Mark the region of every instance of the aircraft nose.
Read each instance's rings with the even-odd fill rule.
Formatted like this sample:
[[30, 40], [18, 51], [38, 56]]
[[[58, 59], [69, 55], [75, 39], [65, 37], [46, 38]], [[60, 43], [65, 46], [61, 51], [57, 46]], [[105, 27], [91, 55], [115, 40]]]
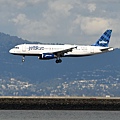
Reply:
[[12, 54], [13, 53], [13, 49], [10, 49], [9, 52], [10, 53]]

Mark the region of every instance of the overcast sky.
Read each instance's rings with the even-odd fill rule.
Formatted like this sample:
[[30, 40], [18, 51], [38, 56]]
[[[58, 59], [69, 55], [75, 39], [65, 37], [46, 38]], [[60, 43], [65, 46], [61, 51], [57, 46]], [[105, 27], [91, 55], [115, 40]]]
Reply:
[[94, 43], [106, 29], [112, 29], [113, 31], [111, 39], [110, 46], [116, 47], [120, 47], [120, 0], [0, 0], [0, 32], [7, 33], [5, 34], [9, 34], [12, 36], [17, 36], [24, 39], [31, 41], [38, 41], [44, 43], [60, 43], [81, 44], [90, 45]]

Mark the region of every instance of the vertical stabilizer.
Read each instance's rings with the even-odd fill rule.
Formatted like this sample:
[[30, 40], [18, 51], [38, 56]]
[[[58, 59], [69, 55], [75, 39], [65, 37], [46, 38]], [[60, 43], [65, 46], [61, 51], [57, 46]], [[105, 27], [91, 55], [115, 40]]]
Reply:
[[91, 46], [99, 46], [104, 47], [108, 47], [108, 46], [110, 39], [112, 31], [113, 30], [106, 30], [102, 35], [97, 41], [96, 43]]

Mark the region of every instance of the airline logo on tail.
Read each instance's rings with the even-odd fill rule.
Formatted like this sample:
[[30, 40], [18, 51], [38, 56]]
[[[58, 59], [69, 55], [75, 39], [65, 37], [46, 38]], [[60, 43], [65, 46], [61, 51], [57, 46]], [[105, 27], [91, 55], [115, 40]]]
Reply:
[[98, 40], [94, 45], [93, 43], [93, 46], [97, 46], [108, 47], [108, 46], [110, 39], [112, 31], [113, 30], [106, 30]]
[[99, 41], [99, 44], [107, 44], [109, 42], [105, 41], [101, 40], [103, 41]]

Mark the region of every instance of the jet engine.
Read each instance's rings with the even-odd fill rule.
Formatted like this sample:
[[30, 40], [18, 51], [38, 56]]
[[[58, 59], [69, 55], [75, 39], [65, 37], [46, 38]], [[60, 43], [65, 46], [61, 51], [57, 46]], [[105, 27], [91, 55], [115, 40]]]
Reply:
[[42, 54], [37, 58], [47, 60], [52, 59], [57, 57], [53, 54], [51, 53], [44, 53]]

